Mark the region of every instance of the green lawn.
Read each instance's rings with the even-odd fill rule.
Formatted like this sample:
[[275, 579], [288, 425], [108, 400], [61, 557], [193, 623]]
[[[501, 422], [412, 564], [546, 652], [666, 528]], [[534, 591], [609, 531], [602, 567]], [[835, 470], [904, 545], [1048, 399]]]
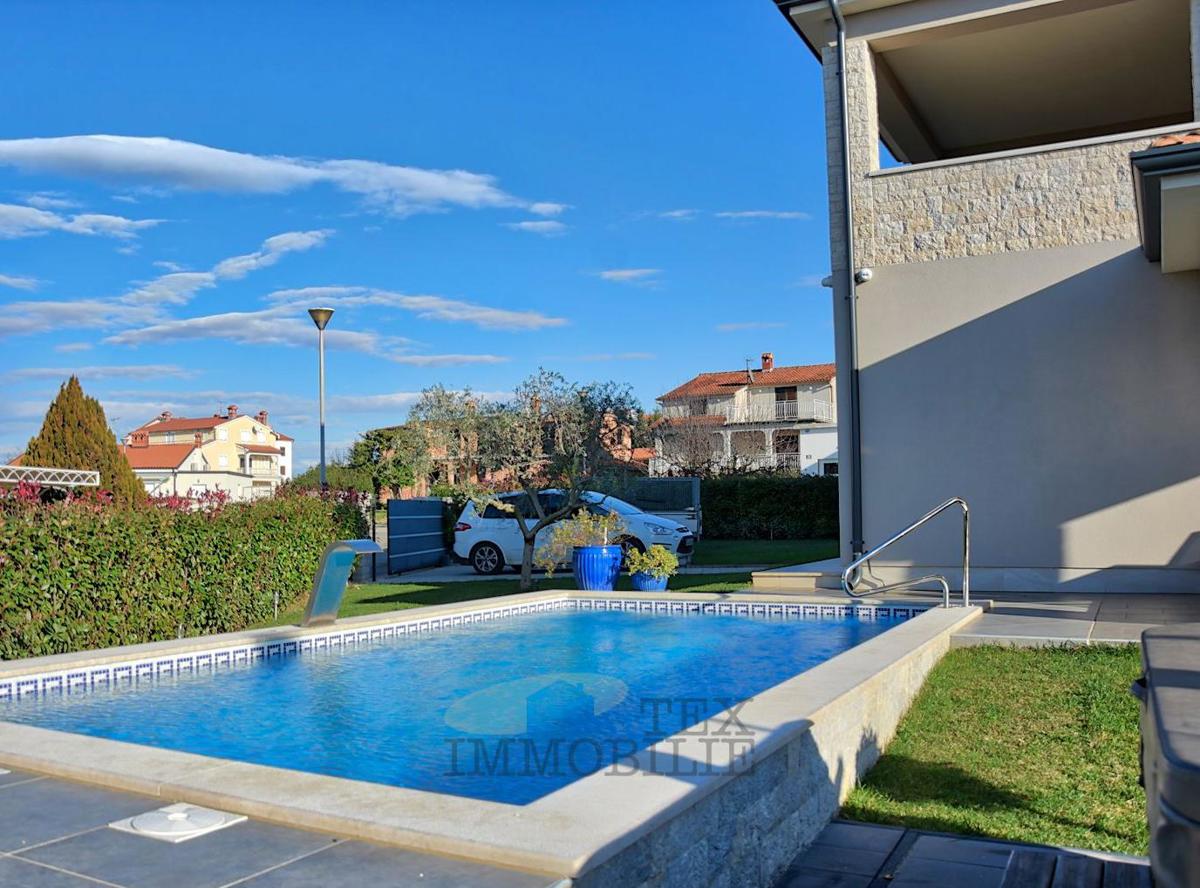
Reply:
[[[519, 579], [508, 579], [437, 583], [395, 583], [349, 584], [338, 617], [348, 617], [432, 605], [461, 602], [519, 593]], [[669, 583], [671, 590], [697, 592], [731, 592], [744, 590], [750, 586], [750, 575], [745, 573], [674, 576]], [[536, 589], [575, 588], [573, 579], [568, 575], [549, 580], [544, 577], [535, 577]], [[278, 620], [263, 622], [260, 626], [295, 624], [301, 619], [304, 602], [280, 614]], [[623, 575], [618, 584], [618, 590], [631, 590], [629, 578]]]
[[698, 540], [691, 564], [698, 566], [751, 565], [784, 566], [837, 557], [839, 543], [835, 540], [818, 539], [812, 540], [725, 540], [703, 538]]
[[843, 815], [852, 819], [941, 831], [1145, 855], [1147, 843], [1143, 793], [1138, 784], [1138, 712], [1127, 688], [1140, 671], [1139, 647], [1128, 646], [1031, 649], [989, 647], [952, 650], [934, 669], [889, 749], [843, 807]]

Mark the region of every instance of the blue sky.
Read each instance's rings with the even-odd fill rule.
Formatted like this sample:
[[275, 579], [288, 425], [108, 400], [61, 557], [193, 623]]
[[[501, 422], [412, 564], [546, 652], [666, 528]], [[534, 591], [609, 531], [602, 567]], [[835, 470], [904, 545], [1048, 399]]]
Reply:
[[319, 302], [335, 306], [328, 351], [329, 441], [343, 448], [363, 429], [400, 420], [416, 392], [435, 382], [500, 394], [541, 364], [573, 378], [628, 381], [645, 403], [698, 371], [735, 368], [768, 349], [784, 364], [832, 360], [830, 293], [818, 285], [828, 269], [824, 143], [818, 65], [769, 0], [709, 2], [506, 3], [94, 3], [9, 2], [0, 11], [0, 284], [0, 377], [8, 393], [0, 417], [0, 457], [20, 452], [64, 375], [76, 370], [121, 433], [163, 410], [204, 416], [235, 402], [247, 413], [267, 408], [277, 429], [295, 436], [300, 464], [316, 459], [315, 333], [303, 309]]

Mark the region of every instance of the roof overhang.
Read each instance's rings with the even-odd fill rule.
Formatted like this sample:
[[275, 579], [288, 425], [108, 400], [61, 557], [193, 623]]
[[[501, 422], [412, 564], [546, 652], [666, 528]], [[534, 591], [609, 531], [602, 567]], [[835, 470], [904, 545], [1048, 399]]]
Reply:
[[[1190, 9], [1189, 0], [840, 0], [848, 42], [869, 45], [874, 71], [879, 135], [897, 161], [917, 164], [1189, 123], [1193, 120]], [[828, 0], [776, 0], [781, 11], [816, 55], [837, 38]]]
[[1143, 250], [1148, 260], [1161, 263], [1163, 273], [1200, 270], [1200, 143], [1188, 143], [1144, 150], [1131, 155], [1140, 230]]

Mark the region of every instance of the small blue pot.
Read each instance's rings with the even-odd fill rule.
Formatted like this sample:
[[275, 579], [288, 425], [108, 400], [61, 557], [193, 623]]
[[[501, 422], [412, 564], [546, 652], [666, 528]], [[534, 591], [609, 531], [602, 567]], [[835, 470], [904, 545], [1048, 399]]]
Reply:
[[657, 577], [652, 574], [644, 572], [636, 572], [631, 575], [631, 580], [634, 590], [646, 592], [653, 591], [663, 591], [667, 589], [668, 580], [668, 576]]
[[620, 570], [624, 552], [619, 544], [609, 546], [597, 546], [575, 547], [573, 554], [573, 569], [577, 587], [582, 590], [591, 591], [613, 591]]

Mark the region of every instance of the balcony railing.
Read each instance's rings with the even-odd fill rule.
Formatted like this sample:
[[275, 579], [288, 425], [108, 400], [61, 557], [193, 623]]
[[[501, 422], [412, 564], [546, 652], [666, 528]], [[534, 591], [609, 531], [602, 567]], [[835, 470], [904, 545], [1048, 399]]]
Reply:
[[833, 422], [832, 406], [828, 401], [813, 399], [800, 401], [778, 401], [766, 406], [753, 406], [742, 408], [733, 408], [723, 411], [714, 411], [708, 415], [725, 416], [727, 424], [775, 423], [784, 422]]

